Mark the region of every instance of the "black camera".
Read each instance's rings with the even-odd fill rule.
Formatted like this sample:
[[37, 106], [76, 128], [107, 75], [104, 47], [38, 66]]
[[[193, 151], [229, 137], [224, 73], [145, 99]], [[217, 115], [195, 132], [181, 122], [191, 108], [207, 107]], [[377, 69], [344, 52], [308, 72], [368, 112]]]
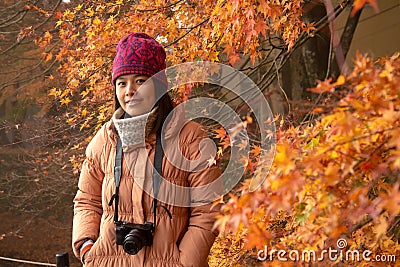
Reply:
[[137, 254], [144, 246], [151, 246], [153, 241], [153, 235], [155, 227], [154, 223], [150, 222], [146, 222], [143, 224], [137, 224], [125, 222], [119, 221], [115, 222], [116, 228], [116, 245], [122, 245], [126, 253], [133, 255]]

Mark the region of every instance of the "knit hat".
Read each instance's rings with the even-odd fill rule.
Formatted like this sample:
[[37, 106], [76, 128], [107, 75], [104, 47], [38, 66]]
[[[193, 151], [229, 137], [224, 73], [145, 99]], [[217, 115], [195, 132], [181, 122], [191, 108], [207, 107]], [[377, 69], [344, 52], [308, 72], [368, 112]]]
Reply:
[[[131, 74], [139, 74], [146, 75], [150, 77], [165, 69], [166, 65], [165, 61], [166, 55], [164, 48], [153, 38], [144, 33], [131, 33], [120, 40], [116, 48], [116, 55], [113, 62], [112, 73], [112, 82], [114, 85], [117, 78], [122, 75]], [[153, 77], [165, 84], [167, 83], [165, 72], [164, 72]]]

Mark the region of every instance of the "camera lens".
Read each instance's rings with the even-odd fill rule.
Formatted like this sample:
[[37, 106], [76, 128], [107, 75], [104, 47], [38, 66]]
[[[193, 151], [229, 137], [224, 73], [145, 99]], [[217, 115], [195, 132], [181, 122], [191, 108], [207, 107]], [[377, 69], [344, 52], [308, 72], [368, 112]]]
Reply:
[[127, 234], [124, 240], [123, 245], [124, 250], [129, 254], [134, 255], [138, 253], [143, 246], [144, 245], [142, 241], [143, 241], [141, 236], [140, 233], [137, 232], [136, 229], [132, 229], [129, 234]]

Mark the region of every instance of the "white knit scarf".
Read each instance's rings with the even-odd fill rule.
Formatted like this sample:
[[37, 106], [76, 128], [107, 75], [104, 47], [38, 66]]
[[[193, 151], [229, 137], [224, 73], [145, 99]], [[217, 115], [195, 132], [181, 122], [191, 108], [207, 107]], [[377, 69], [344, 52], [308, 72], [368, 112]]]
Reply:
[[120, 117], [122, 114], [122, 110], [117, 110], [114, 114], [112, 119], [119, 136], [121, 138], [122, 146], [130, 146], [142, 143], [144, 145], [146, 134], [146, 127], [148, 127], [148, 120], [150, 123], [154, 122], [154, 118], [156, 115], [157, 107], [151, 111], [151, 112], [133, 117], [129, 118], [118, 118], [118, 114]]

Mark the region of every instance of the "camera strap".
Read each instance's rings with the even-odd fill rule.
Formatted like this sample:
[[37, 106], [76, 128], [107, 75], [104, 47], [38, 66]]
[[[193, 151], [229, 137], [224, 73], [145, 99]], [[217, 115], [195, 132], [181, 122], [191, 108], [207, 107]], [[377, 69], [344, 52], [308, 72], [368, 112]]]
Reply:
[[[161, 181], [162, 173], [162, 166], [163, 152], [161, 144], [161, 133], [157, 133], [156, 138], [156, 143], [154, 160], [154, 164], [155, 170], [154, 168], [152, 177], [153, 181], [153, 186], [154, 200], [152, 209], [154, 216], [154, 226], [156, 222], [156, 217], [157, 197], [159, 190]], [[119, 188], [121, 179], [122, 171], [122, 153], [123, 155], [122, 147], [122, 143], [119, 137], [117, 141], [116, 151], [114, 171], [114, 176], [116, 188], [116, 192], [112, 197], [109, 203], [110, 207], [115, 200], [114, 222], [118, 222], [118, 212], [119, 192]]]
[[119, 189], [122, 171], [122, 143], [120, 139], [121, 138], [118, 138], [116, 148], [116, 152], [114, 170], [114, 176], [116, 188], [116, 190], [109, 202], [110, 207], [115, 200], [114, 218], [114, 222], [118, 222], [118, 214], [119, 194]]
[[161, 144], [161, 133], [157, 133], [156, 138], [156, 143], [154, 159], [154, 166], [152, 178], [153, 178], [153, 193], [154, 195], [153, 204], [154, 226], [156, 223], [156, 218], [157, 198], [160, 186], [162, 174], [162, 166], [163, 152]]

